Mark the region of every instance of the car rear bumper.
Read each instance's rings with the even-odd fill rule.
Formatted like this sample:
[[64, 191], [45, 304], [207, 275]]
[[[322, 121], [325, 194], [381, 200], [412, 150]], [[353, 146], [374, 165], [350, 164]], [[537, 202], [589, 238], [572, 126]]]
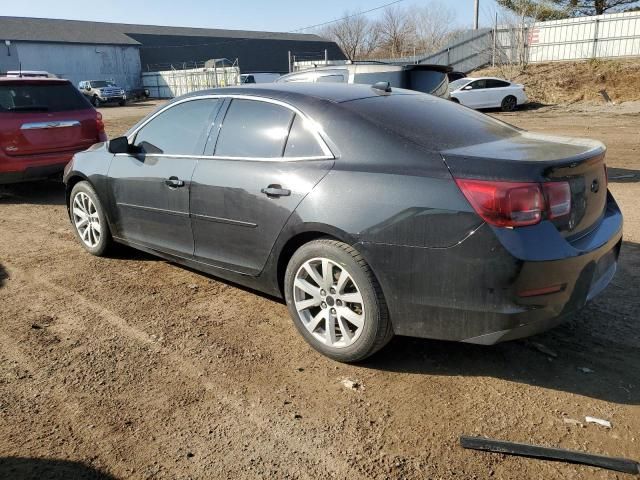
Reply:
[[98, 97], [101, 103], [118, 103], [126, 100], [126, 96], [111, 96], [107, 97]]
[[[598, 227], [587, 236], [570, 244], [549, 224], [511, 230], [495, 229], [485, 225], [460, 244], [450, 248], [432, 249], [364, 243], [358, 245], [380, 281], [388, 304], [395, 334], [482, 344], [491, 344], [532, 335], [548, 329], [564, 321], [602, 291], [609, 284], [615, 273], [622, 240], [622, 216], [613, 198], [609, 197], [607, 209]], [[538, 252], [526, 247], [528, 242], [537, 243]], [[558, 288], [552, 293], [543, 294], [543, 288]]]
[[8, 172], [4, 173], [0, 172], [0, 185], [19, 183], [49, 178], [62, 173], [66, 163], [61, 164], [36, 167], [30, 167], [22, 171], [16, 172]]
[[4, 184], [17, 183], [45, 178], [61, 173], [64, 169], [65, 165], [71, 160], [74, 154], [81, 150], [75, 150], [58, 153], [20, 157], [12, 157], [0, 156], [0, 184]]

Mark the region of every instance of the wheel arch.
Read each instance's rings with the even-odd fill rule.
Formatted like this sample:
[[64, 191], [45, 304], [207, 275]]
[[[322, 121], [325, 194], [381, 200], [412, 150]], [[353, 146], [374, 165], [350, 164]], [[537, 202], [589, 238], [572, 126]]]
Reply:
[[74, 171], [68, 177], [65, 182], [65, 203], [68, 211], [70, 211], [70, 199], [71, 193], [76, 184], [82, 181], [87, 181], [95, 190], [95, 186], [91, 182], [85, 175]]
[[111, 213], [104, 198], [102, 198], [95, 184], [85, 175], [77, 171], [74, 171], [69, 174], [65, 180], [65, 203], [69, 217], [71, 218], [70, 205], [70, 197], [73, 189], [79, 182], [85, 181], [92, 187], [103, 207], [104, 211], [104, 215], [107, 221], [108, 226], [111, 232], [113, 232], [113, 223], [111, 217]]
[[274, 256], [275, 276], [278, 290], [284, 299], [284, 279], [287, 266], [292, 256], [302, 245], [321, 238], [337, 240], [353, 246], [357, 241], [353, 236], [328, 224], [311, 224], [305, 224], [303, 228], [298, 228], [287, 236], [280, 242], [280, 246]]

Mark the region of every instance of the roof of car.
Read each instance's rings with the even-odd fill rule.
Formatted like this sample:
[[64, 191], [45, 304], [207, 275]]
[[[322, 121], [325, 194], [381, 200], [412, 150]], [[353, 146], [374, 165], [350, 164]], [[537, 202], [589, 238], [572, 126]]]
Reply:
[[34, 77], [27, 76], [23, 77], [0, 77], [0, 83], [20, 83], [49, 84], [55, 84], [70, 83], [70, 81], [66, 79], [54, 78], [38, 77]]
[[484, 76], [482, 77], [467, 77], [463, 79], [466, 80], [473, 81], [478, 80], [497, 80], [506, 82], [511, 83], [510, 81], [503, 78], [495, 77]]
[[301, 97], [309, 97], [329, 101], [335, 103], [342, 103], [355, 100], [383, 95], [420, 95], [420, 92], [396, 88], [393, 88], [390, 94], [374, 88], [370, 85], [358, 84], [318, 83], [292, 82], [290, 83], [269, 83], [245, 85], [237, 87], [229, 87], [200, 91], [186, 95], [186, 97], [216, 94], [225, 95], [244, 95], [257, 96], [278, 99], [286, 99], [292, 96]]

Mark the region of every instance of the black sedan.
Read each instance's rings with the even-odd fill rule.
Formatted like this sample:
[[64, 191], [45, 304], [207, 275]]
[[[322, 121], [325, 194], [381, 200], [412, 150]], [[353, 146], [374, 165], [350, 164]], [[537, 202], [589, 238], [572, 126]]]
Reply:
[[605, 288], [615, 273], [622, 236], [622, 215], [607, 188], [604, 146], [599, 142], [530, 134], [466, 108], [429, 95], [379, 86], [319, 84], [269, 84], [204, 91], [175, 99], [154, 112], [121, 137], [76, 155], [65, 171], [69, 215], [81, 245], [93, 255], [105, 255], [115, 241], [271, 295], [284, 298], [298, 330], [315, 349], [339, 361], [358, 361], [381, 349], [394, 334], [487, 344], [523, 337], [547, 329], [574, 313]]

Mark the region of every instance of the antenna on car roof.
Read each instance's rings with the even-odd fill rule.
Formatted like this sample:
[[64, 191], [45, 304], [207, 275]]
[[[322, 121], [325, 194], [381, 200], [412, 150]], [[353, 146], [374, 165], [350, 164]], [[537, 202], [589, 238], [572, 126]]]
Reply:
[[384, 82], [378, 82], [370, 87], [376, 90], [379, 90], [386, 93], [390, 93], [393, 91], [392, 90], [390, 82], [386, 82], [382, 81]]

